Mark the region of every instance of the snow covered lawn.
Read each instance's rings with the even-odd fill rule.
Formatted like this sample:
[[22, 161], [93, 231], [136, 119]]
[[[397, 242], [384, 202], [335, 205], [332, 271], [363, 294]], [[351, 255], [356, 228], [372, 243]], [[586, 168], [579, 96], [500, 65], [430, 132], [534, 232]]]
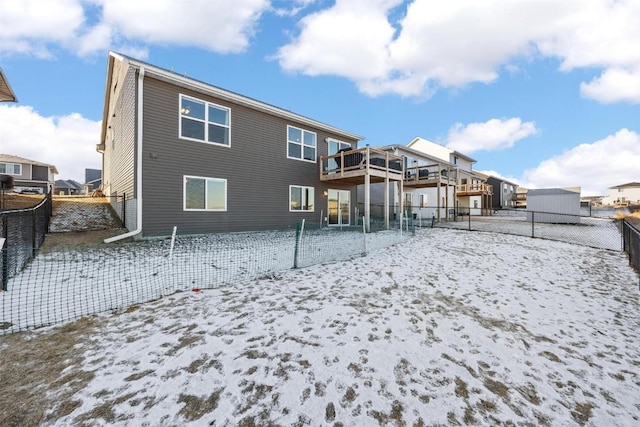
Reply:
[[[19, 422], [28, 388], [32, 410], [41, 410], [38, 422], [47, 425], [249, 426], [256, 425], [432, 426], [439, 425], [543, 425], [634, 426], [640, 424], [640, 303], [637, 277], [623, 253], [518, 236], [428, 228], [409, 241], [360, 258], [287, 271], [239, 285], [227, 285], [201, 292], [181, 292], [117, 314], [104, 314], [61, 327], [0, 338], [0, 358], [17, 371], [46, 355], [46, 368], [23, 370], [30, 375], [3, 383], [0, 399], [12, 405], [0, 405], [0, 421]], [[5, 364], [0, 366], [0, 378], [11, 378]], [[61, 348], [52, 355], [46, 348], [56, 345]], [[41, 393], [42, 399], [35, 404], [33, 393]], [[16, 410], [13, 420], [6, 412]]]

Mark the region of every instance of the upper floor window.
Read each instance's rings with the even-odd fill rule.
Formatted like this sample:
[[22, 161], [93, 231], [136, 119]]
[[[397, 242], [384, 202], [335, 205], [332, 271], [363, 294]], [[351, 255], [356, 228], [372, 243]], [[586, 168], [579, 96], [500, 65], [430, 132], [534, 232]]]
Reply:
[[226, 107], [182, 95], [180, 95], [180, 137], [187, 139], [201, 141], [226, 146], [230, 146], [230, 109]]
[[288, 140], [287, 157], [290, 158], [314, 162], [316, 161], [316, 141], [317, 137], [315, 133], [291, 126], [287, 126], [287, 130]]
[[301, 211], [314, 212], [314, 188], [302, 186], [290, 185], [290, 199], [289, 197], [290, 205], [290, 211]]
[[183, 210], [211, 211], [227, 211], [227, 179], [209, 178], [204, 177], [184, 176], [184, 191]]
[[8, 163], [0, 163], [0, 173], [4, 174], [13, 175], [21, 175], [22, 173], [22, 165], [20, 164]]

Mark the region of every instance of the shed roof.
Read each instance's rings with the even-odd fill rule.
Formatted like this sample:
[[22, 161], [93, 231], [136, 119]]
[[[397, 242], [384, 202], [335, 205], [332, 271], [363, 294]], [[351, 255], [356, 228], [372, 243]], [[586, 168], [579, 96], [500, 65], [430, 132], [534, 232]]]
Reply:
[[580, 195], [580, 192], [573, 191], [565, 189], [559, 188], [548, 188], [546, 189], [529, 189], [527, 193], [527, 197], [533, 196], [546, 195]]

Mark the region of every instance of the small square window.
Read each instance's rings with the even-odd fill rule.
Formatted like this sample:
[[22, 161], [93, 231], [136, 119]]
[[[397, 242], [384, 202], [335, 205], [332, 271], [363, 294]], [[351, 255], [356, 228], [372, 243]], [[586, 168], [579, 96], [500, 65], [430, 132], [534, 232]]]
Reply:
[[290, 185], [289, 206], [289, 210], [293, 211], [314, 212], [314, 187], [309, 187]]
[[227, 207], [227, 181], [224, 179], [186, 176], [184, 178], [184, 210], [211, 211], [226, 211]]
[[288, 142], [287, 143], [287, 157], [289, 158], [315, 162], [317, 154], [317, 137], [316, 133], [297, 128], [292, 126], [288, 126], [287, 133]]

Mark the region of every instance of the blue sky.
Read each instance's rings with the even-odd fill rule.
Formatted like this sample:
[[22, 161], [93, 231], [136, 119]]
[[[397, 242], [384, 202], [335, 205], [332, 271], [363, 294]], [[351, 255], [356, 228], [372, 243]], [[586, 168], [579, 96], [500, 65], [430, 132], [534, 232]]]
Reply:
[[113, 50], [365, 136], [364, 145], [406, 144], [418, 136], [449, 146], [478, 160], [473, 169], [501, 176], [530, 188], [581, 186], [583, 195], [606, 195], [610, 186], [640, 180], [640, 25], [640, 3], [636, 0], [543, 0], [520, 2], [509, 0], [408, 1], [394, 0], [291, 1], [271, 0], [156, 0], [152, 3], [121, 0], [0, 0], [0, 64], [20, 102], [0, 104], [0, 151], [57, 165], [59, 178], [83, 181], [84, 167], [100, 168], [101, 159], [94, 149], [99, 140], [108, 50]]

